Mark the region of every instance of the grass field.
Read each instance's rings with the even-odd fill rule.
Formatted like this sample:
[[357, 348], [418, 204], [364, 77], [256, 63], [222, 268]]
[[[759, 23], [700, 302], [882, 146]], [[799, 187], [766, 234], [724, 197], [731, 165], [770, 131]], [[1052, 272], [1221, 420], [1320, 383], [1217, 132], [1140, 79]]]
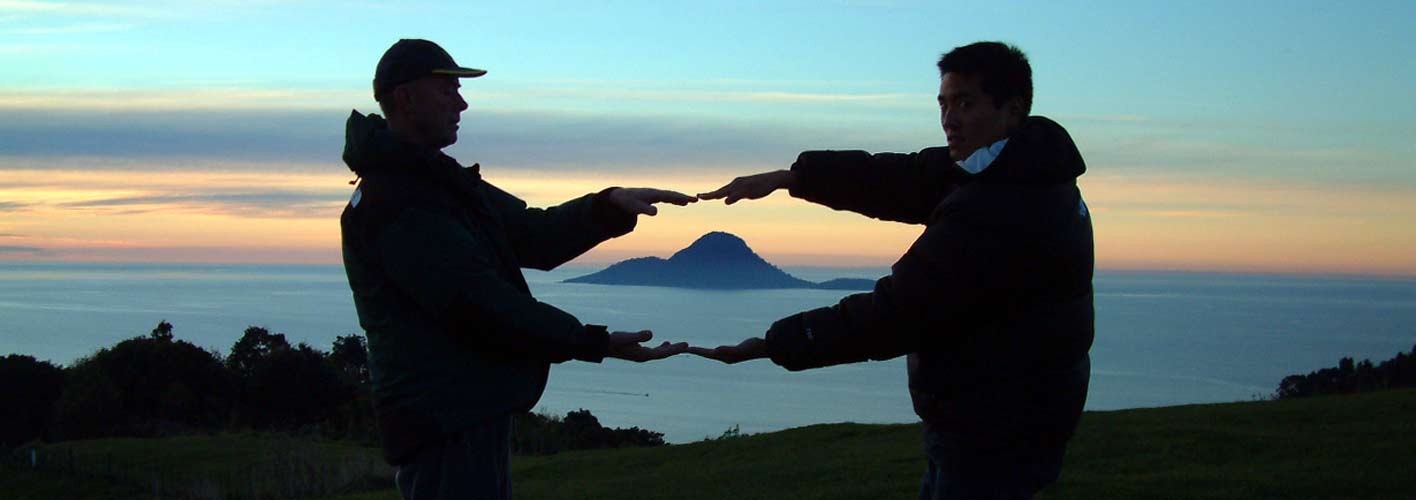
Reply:
[[[1061, 480], [1042, 494], [1046, 499], [1141, 498], [1411, 498], [1416, 489], [1416, 389], [1297, 400], [1253, 402], [1087, 413], [1071, 446]], [[547, 457], [516, 457], [513, 469], [514, 493], [522, 498], [914, 498], [924, 464], [916, 425], [829, 424], [736, 438], [657, 448], [569, 452]], [[265, 459], [237, 442], [243, 437], [195, 437], [152, 440], [144, 446], [121, 440], [62, 443], [47, 448], [142, 454], [154, 462], [190, 463], [192, 470], [231, 471]], [[0, 474], [0, 495], [9, 498], [111, 498], [66, 494], [55, 487], [56, 476], [9, 469]], [[350, 453], [375, 456], [377, 451], [311, 442], [307, 456], [335, 460]], [[390, 488], [346, 495], [344, 499], [396, 499], [397, 493]]]

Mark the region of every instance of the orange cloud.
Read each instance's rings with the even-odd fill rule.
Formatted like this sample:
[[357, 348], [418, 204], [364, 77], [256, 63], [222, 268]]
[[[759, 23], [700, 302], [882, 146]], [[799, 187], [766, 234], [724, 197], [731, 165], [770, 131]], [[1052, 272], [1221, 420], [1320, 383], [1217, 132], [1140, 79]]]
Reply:
[[[107, 171], [0, 170], [0, 247], [25, 250], [0, 252], [0, 259], [51, 260], [165, 260], [235, 262], [339, 262], [339, 214], [351, 190], [347, 173], [295, 174], [279, 172]], [[1416, 232], [1416, 193], [1400, 188], [1345, 189], [1128, 178], [1121, 176], [1089, 175], [1081, 182], [1095, 220], [1098, 264], [1100, 268], [1349, 273], [1416, 276]], [[664, 206], [658, 217], [643, 217], [636, 232], [605, 243], [579, 261], [601, 264], [643, 255], [667, 256], [712, 229], [738, 234], [767, 259], [781, 265], [886, 266], [894, 261], [920, 233], [921, 227], [882, 222], [813, 205], [780, 193], [766, 199], [726, 206], [717, 201], [685, 207]], [[536, 206], [552, 205], [611, 185], [659, 187], [693, 193], [711, 190], [731, 179], [716, 174], [576, 173], [487, 169], [485, 177]]]

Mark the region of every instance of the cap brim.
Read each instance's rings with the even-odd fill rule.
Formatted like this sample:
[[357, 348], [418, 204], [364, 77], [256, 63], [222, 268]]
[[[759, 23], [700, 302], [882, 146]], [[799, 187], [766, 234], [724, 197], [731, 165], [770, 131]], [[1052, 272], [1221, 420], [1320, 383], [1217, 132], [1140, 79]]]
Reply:
[[461, 78], [471, 78], [480, 77], [486, 74], [486, 70], [480, 69], [457, 67], [459, 68], [441, 69], [436, 69], [431, 72], [432, 74], [454, 76]]

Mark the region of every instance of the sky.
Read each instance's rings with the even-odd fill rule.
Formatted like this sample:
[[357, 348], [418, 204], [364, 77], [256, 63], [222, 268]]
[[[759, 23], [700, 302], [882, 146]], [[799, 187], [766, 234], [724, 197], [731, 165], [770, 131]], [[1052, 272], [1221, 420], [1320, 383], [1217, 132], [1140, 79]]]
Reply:
[[[798, 152], [817, 148], [908, 152], [944, 143], [935, 100], [939, 54], [984, 39], [1013, 43], [1029, 54], [1034, 70], [1034, 114], [1049, 116], [1070, 130], [1089, 167], [1079, 182], [1095, 219], [1098, 268], [1416, 276], [1416, 98], [1416, 2], [1073, 2], [801, 1], [767, 2], [423, 2], [223, 1], [69, 2], [0, 0], [0, 261], [340, 263], [338, 215], [350, 196], [352, 175], [340, 161], [343, 125], [351, 110], [377, 112], [370, 85], [378, 56], [398, 38], [428, 38], [444, 46], [462, 65], [487, 69], [488, 76], [462, 82], [470, 108], [463, 115], [460, 141], [446, 151], [465, 164], [480, 163], [486, 179], [540, 207], [612, 186], [651, 186], [693, 193], [709, 191], [740, 175], [789, 167]], [[667, 256], [710, 230], [732, 231], [774, 264], [792, 266], [886, 266], [904, 252], [922, 228], [836, 212], [779, 194], [756, 202], [667, 207], [632, 234], [605, 243], [577, 261], [596, 265], [643, 255]]]

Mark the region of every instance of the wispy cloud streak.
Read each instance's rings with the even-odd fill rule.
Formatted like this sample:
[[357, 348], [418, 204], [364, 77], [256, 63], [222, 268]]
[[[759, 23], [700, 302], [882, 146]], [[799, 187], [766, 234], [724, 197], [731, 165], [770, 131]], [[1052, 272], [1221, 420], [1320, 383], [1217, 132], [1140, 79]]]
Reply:
[[149, 17], [159, 15], [161, 11], [153, 9], [130, 6], [82, 2], [49, 2], [25, 0], [0, 0], [0, 13], [53, 14], [108, 16], [128, 16]]
[[[24, 209], [32, 204], [19, 202], [5, 201], [0, 201], [0, 212], [12, 212], [20, 209]], [[9, 235], [0, 234], [0, 236], [7, 236]]]
[[[746, 166], [787, 166], [802, 149], [854, 147], [870, 149], [921, 148], [928, 142], [875, 137], [822, 124], [789, 127], [770, 123], [743, 123], [670, 117], [646, 117], [588, 114], [475, 111], [464, 114], [460, 141], [448, 152], [466, 163], [479, 162], [491, 166], [571, 171], [601, 170], [714, 169], [735, 171]], [[129, 169], [146, 158], [154, 164], [177, 165], [176, 159], [191, 158], [190, 169], [208, 168], [212, 159], [266, 165], [266, 170], [279, 170], [290, 164], [326, 165], [330, 172], [345, 171], [340, 159], [347, 110], [106, 112], [70, 110], [47, 111], [0, 108], [9, 117], [0, 124], [0, 169], [64, 169], [63, 161], [47, 162], [43, 159], [83, 157], [108, 159], [108, 164], [87, 162], [86, 169]]]
[[22, 246], [16, 246], [0, 245], [0, 254], [38, 254], [44, 252], [44, 249], [36, 247]]
[[71, 25], [36, 27], [6, 29], [0, 31], [0, 33], [15, 35], [65, 35], [91, 33], [102, 33], [132, 30], [138, 26], [134, 24], [104, 23], [85, 23]]
[[198, 193], [190, 194], [161, 194], [107, 198], [63, 203], [57, 206], [64, 209], [83, 209], [120, 212], [129, 215], [178, 210], [253, 218], [300, 218], [335, 217], [347, 197], [347, 193], [272, 190], [266, 191]]

